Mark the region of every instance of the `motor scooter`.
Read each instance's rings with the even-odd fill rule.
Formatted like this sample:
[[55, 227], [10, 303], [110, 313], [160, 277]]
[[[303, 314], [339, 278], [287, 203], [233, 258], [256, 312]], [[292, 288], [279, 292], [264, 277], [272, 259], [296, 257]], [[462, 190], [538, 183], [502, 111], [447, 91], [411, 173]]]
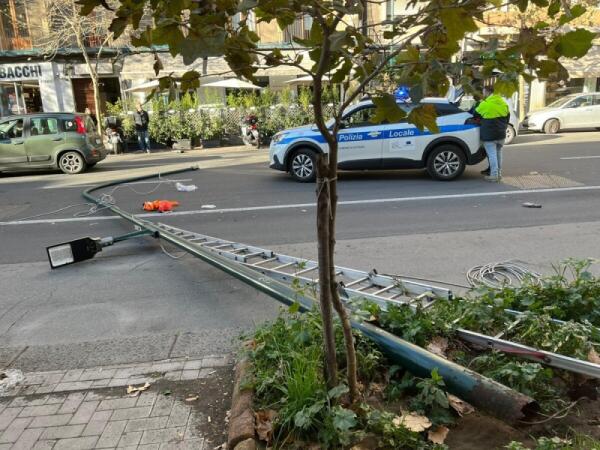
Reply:
[[262, 137], [258, 125], [258, 119], [256, 115], [249, 115], [245, 117], [245, 118], [241, 126], [242, 139], [245, 145], [255, 146], [258, 148], [260, 148]]

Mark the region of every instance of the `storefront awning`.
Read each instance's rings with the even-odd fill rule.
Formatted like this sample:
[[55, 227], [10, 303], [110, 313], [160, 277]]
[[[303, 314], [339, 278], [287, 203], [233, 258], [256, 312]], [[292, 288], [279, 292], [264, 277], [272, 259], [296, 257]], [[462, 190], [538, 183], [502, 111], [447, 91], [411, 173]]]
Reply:
[[560, 62], [569, 73], [570, 78], [583, 78], [600, 77], [600, 46], [593, 46], [584, 57], [577, 59], [560, 58]]
[[201, 83], [201, 87], [205, 87], [206, 88], [210, 87], [219, 88], [244, 89], [254, 90], [258, 90], [262, 89], [261, 87], [245, 81], [235, 78], [226, 79], [217, 81], [204, 84]]
[[[311, 85], [313, 84], [313, 80], [312, 76], [308, 75], [302, 77], [296, 78], [286, 81], [286, 84], [293, 86], [300, 85]], [[321, 80], [325, 83], [329, 83], [331, 79], [327, 76], [323, 76], [323, 80]]]

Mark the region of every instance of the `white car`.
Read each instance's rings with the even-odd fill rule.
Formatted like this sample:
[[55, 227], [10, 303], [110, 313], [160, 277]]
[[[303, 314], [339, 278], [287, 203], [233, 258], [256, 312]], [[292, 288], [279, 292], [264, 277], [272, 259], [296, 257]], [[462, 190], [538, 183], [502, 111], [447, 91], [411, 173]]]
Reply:
[[553, 134], [562, 130], [588, 128], [600, 128], [600, 93], [596, 92], [594, 93], [576, 94], [568, 95], [557, 100], [549, 105], [545, 108], [531, 112], [527, 115], [522, 123], [523, 128], [533, 131], [541, 131], [548, 134]]
[[[350, 107], [343, 115], [343, 128], [338, 132], [339, 152], [339, 169], [352, 170], [426, 169], [433, 178], [440, 180], [453, 180], [462, 174], [466, 165], [473, 165], [482, 161], [486, 156], [480, 142], [479, 130], [470, 113], [461, 110], [445, 99], [423, 99], [421, 103], [433, 103], [437, 112], [437, 122], [440, 132], [435, 135], [426, 130], [422, 131], [405, 121], [388, 124], [374, 124], [370, 121], [375, 112], [375, 107], [371, 100], [364, 101]], [[313, 124], [280, 132], [272, 138], [270, 149], [270, 165], [272, 169], [289, 172], [294, 179], [301, 182], [313, 181], [316, 176], [316, 157], [318, 153], [326, 153], [328, 148], [323, 137]], [[399, 106], [408, 111], [415, 106], [399, 103]]]

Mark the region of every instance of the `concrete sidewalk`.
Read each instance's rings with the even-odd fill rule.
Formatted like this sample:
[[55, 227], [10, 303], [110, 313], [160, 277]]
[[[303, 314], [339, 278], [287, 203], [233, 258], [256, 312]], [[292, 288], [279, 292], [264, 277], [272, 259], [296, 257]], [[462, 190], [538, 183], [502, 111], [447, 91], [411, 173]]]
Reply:
[[[232, 375], [232, 363], [228, 357], [217, 356], [198, 359], [175, 359], [128, 365], [118, 365], [72, 370], [24, 373], [24, 380], [14, 387], [0, 394], [0, 450], [51, 449], [57, 450], [114, 449], [166, 450], [171, 449], [212, 449], [219, 446], [225, 441], [226, 415], [230, 403]], [[150, 387], [137, 395], [127, 393], [127, 386], [142, 386], [149, 382]]]

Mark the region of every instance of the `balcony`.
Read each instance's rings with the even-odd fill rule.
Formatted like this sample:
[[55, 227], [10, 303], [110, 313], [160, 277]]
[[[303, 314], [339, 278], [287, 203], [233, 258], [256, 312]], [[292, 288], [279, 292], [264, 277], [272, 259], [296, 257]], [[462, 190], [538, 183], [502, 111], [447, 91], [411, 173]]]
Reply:
[[27, 37], [16, 37], [0, 36], [0, 46], [2, 50], [26, 50], [32, 48], [32, 42], [31, 38]]

